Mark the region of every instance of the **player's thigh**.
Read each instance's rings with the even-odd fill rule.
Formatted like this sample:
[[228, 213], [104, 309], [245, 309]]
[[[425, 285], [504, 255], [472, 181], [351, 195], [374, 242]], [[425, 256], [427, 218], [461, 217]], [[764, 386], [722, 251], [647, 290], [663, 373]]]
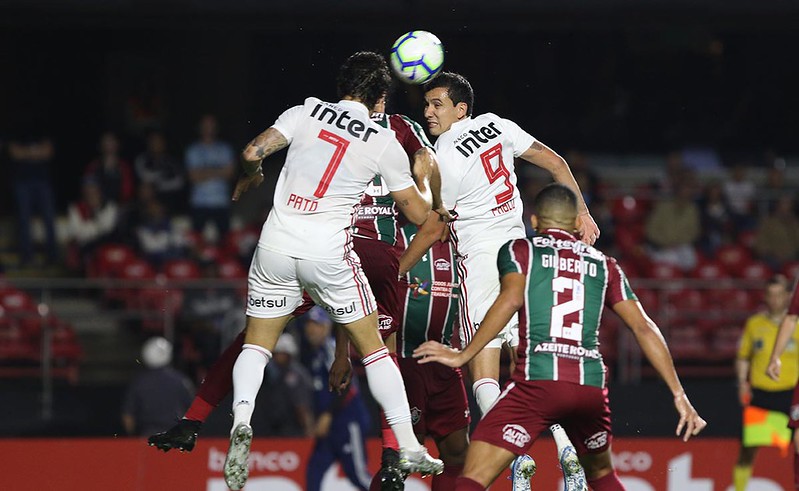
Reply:
[[487, 488], [498, 476], [508, 466], [515, 456], [514, 453], [502, 448], [483, 441], [473, 441], [470, 445], [467, 455], [463, 473], [464, 476], [476, 481]]
[[335, 323], [346, 324], [351, 323], [367, 316], [376, 310], [376, 303], [368, 281], [362, 270], [355, 254], [351, 253], [347, 257], [333, 260], [321, 261], [297, 259], [297, 275], [302, 286], [314, 301], [325, 309]]
[[286, 325], [293, 317], [291, 314], [273, 318], [260, 318], [247, 316], [245, 337], [244, 344], [255, 344], [263, 347], [269, 350], [273, 350], [279, 337], [283, 331]]
[[[465, 259], [461, 260], [458, 271], [461, 279], [460, 314], [460, 339], [463, 346], [469, 343], [478, 329], [480, 324], [498, 296], [500, 289], [499, 277], [496, 267], [496, 258], [497, 250], [493, 251], [479, 251], [472, 253]], [[518, 317], [515, 313], [511, 320], [495, 338], [486, 345], [490, 348], [500, 348], [503, 342], [511, 344], [512, 340], [511, 328], [518, 324]]]
[[[469, 426], [470, 420], [468, 401], [461, 371], [438, 364], [419, 365], [425, 372], [427, 392], [427, 433], [438, 441]], [[457, 445], [461, 444], [465, 445], [465, 441], [459, 442], [452, 440], [452, 450], [457, 453]]]
[[599, 454], [606, 451], [612, 443], [613, 438], [610, 409], [607, 388], [603, 388], [553, 381], [540, 381], [539, 384], [547, 390], [549, 395], [542, 403], [543, 408], [550, 416], [552, 423], [558, 422], [562, 425], [573, 444], [578, 455]]
[[363, 357], [385, 346], [377, 328], [377, 313], [373, 312], [367, 316], [348, 323], [342, 323], [341, 327], [346, 330], [349, 337], [360, 356]]
[[469, 371], [473, 382], [485, 378], [490, 378], [495, 380], [499, 379], [501, 351], [500, 346], [490, 347], [487, 346], [475, 355], [468, 363]]
[[352, 259], [359, 259], [363, 271], [366, 276], [377, 303], [378, 313], [378, 326], [384, 338], [397, 330], [401, 324], [403, 307], [402, 296], [398, 279], [399, 263], [396, 251], [392, 245], [379, 240], [354, 238], [353, 243], [356, 254]]
[[250, 267], [248, 278], [248, 294], [246, 310], [247, 316], [255, 318], [276, 318], [291, 314], [302, 302], [302, 290], [297, 273], [296, 259], [271, 251], [261, 248], [256, 248]]
[[445, 464], [458, 466], [464, 464], [469, 445], [468, 431], [469, 431], [468, 425], [454, 431], [442, 437], [435, 440], [441, 458]]

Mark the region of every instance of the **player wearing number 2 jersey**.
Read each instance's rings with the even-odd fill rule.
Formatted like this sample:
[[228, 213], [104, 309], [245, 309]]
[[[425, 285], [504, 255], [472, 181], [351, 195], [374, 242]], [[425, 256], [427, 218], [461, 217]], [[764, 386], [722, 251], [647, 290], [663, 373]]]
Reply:
[[579, 241], [574, 234], [578, 209], [575, 193], [565, 186], [552, 183], [536, 196], [533, 226], [539, 235], [532, 239], [513, 239], [501, 247], [496, 263], [502, 283], [500, 295], [492, 305], [475, 337], [461, 353], [430, 341], [415, 351], [421, 363], [436, 361], [452, 366], [461, 366], [484, 347], [518, 311], [520, 343], [517, 351], [518, 361], [514, 374], [497, 401], [483, 418], [473, 434], [463, 475], [455, 486], [458, 491], [486, 489], [506, 465], [517, 455], [527, 451], [543, 430], [559, 421], [574, 443], [593, 491], [613, 491], [625, 489], [612, 468], [610, 447], [612, 439], [604, 365], [599, 351], [598, 332], [603, 305], [610, 305], [632, 330], [647, 357], [672, 391], [675, 406], [680, 416], [677, 434], [685, 427], [684, 441], [699, 433], [706, 424], [691, 405], [682, 388], [667, 347], [658, 328], [645, 314], [617, 263], [594, 248]]
[[371, 121], [370, 113], [387, 92], [390, 78], [384, 59], [379, 54], [362, 52], [350, 57], [340, 69], [338, 80], [339, 103], [329, 103], [313, 98], [284, 112], [273, 125], [252, 141], [241, 154], [245, 174], [236, 185], [234, 200], [251, 186], [262, 183], [261, 163], [264, 157], [289, 145], [289, 150], [276, 187], [273, 207], [264, 226], [249, 272], [246, 339], [233, 369], [233, 429], [224, 469], [226, 482], [233, 490], [243, 487], [248, 475], [247, 459], [252, 438], [250, 423], [256, 396], [276, 341], [294, 311], [301, 303], [303, 289], [343, 327], [361, 355], [373, 395], [383, 409], [402, 450], [401, 464], [410, 472], [437, 474], [443, 470], [442, 462], [431, 458], [413, 435], [410, 413], [401, 376], [377, 333], [377, 317], [374, 298], [354, 252], [349, 231], [354, 209], [375, 174], [380, 174], [400, 210], [414, 223], [424, 223], [432, 206], [427, 183], [422, 185], [424, 195], [412, 180], [407, 156], [392, 133]]

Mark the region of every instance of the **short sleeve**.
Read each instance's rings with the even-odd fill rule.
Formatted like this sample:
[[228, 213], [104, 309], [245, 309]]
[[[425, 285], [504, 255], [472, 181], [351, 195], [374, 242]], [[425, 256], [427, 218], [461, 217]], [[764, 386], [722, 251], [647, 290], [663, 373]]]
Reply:
[[378, 164], [379, 174], [391, 192], [403, 190], [413, 186], [414, 182], [411, 175], [408, 157], [396, 139], [391, 139], [383, 154], [378, 160]]
[[628, 281], [626, 275], [618, 264], [615, 258], [607, 257], [606, 261], [608, 273], [607, 283], [606, 304], [610, 307], [620, 302], [627, 300], [638, 300]]
[[288, 109], [280, 115], [272, 126], [272, 127], [281, 133], [290, 144], [300, 126], [305, 106], [299, 105]]
[[534, 254], [531, 241], [524, 239], [515, 239], [508, 242], [500, 248], [497, 259], [497, 266], [500, 278], [509, 273], [514, 273], [527, 274]]
[[506, 131], [508, 139], [512, 141], [514, 152], [514, 156], [518, 157], [525, 152], [535, 143], [536, 139], [531, 135], [522, 129], [519, 125], [512, 121], [507, 119], [502, 119], [502, 128]]
[[401, 115], [392, 115], [390, 118], [390, 124], [396, 135], [398, 140], [408, 156], [411, 157], [420, 149], [424, 147], [433, 148], [420, 125], [408, 117]]
[[747, 322], [744, 328], [739, 344], [737, 357], [740, 359], [749, 359], [752, 355], [752, 339], [751, 335], [752, 327], [752, 317]]

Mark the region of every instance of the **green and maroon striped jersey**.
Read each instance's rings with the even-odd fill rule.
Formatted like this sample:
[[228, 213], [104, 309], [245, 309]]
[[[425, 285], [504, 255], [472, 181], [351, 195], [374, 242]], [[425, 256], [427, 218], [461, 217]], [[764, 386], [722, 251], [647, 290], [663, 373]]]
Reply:
[[[354, 223], [352, 229], [355, 236], [370, 239], [377, 239], [395, 245], [399, 229], [396, 206], [390, 195], [387, 187], [383, 186], [379, 174], [374, 179], [364, 194], [362, 200], [355, 210]], [[415, 153], [424, 146], [433, 148], [419, 124], [403, 115], [377, 113], [371, 118], [379, 125], [393, 130], [398, 141], [406, 152], [411, 162]]]
[[500, 250], [497, 260], [500, 277], [509, 273], [520, 273], [526, 276], [525, 301], [519, 312], [519, 359], [514, 377], [524, 380], [555, 380], [599, 387], [606, 385], [606, 370], [599, 348], [598, 332], [604, 305], [611, 306], [620, 301], [636, 298], [623, 272], [614, 259], [581, 242], [571, 234], [559, 229], [549, 229], [531, 239], [518, 239], [507, 242]]
[[[433, 340], [449, 346], [458, 312], [459, 286], [454, 249], [450, 242], [436, 242], [413, 268], [408, 273], [408, 289], [405, 296], [403, 322], [397, 334], [397, 352], [400, 357], [410, 358], [414, 349], [427, 340]], [[412, 224], [404, 224], [401, 229], [401, 239], [398, 243], [409, 244], [418, 229]]]

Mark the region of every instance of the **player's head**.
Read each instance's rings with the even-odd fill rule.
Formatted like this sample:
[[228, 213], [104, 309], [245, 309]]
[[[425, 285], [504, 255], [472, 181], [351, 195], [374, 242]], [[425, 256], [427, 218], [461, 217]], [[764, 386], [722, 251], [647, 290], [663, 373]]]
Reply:
[[337, 88], [338, 96], [343, 99], [349, 98], [359, 100], [372, 112], [376, 103], [387, 94], [390, 88], [391, 80], [389, 69], [383, 56], [373, 52], [362, 51], [351, 55], [340, 68], [337, 79]]
[[438, 136], [449, 130], [453, 123], [471, 116], [474, 102], [474, 92], [468, 80], [461, 75], [450, 72], [443, 72], [424, 86], [425, 94], [425, 109], [424, 114], [431, 135]]
[[561, 184], [553, 183], [543, 188], [536, 196], [534, 200], [534, 213], [530, 220], [535, 230], [544, 230], [548, 228], [557, 228], [571, 232], [576, 229], [576, 220], [578, 213], [578, 201], [574, 192], [569, 188]]
[[771, 314], [776, 315], [783, 313], [786, 308], [787, 310], [790, 297], [790, 286], [788, 280], [784, 275], [779, 274], [771, 277], [767, 282], [764, 296], [764, 300]]

